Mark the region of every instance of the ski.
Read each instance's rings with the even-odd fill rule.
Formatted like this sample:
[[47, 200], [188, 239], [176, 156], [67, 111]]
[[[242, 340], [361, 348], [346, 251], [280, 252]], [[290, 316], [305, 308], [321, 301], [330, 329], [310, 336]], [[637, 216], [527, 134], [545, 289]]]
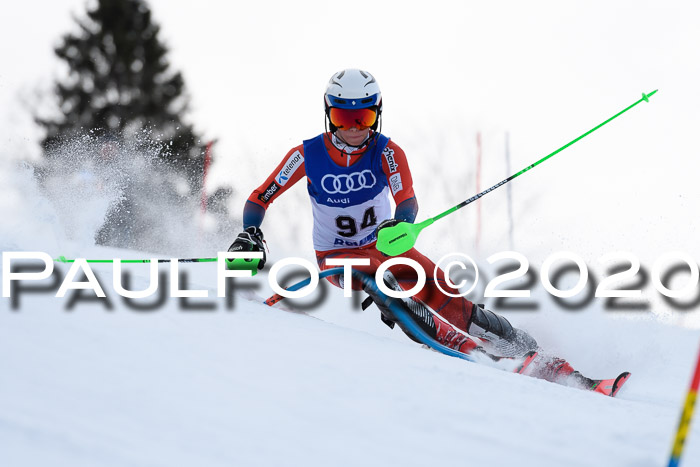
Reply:
[[475, 363], [483, 364], [487, 366], [505, 371], [519, 374], [523, 374], [538, 354], [537, 351], [531, 351], [519, 357], [512, 357], [496, 356], [487, 352], [482, 349], [477, 348], [469, 354]]
[[615, 378], [602, 380], [593, 380], [594, 384], [589, 390], [606, 395], [611, 397], [615, 397], [619, 391], [622, 386], [623, 386], [632, 374], [629, 372], [624, 372]]
[[[468, 354], [463, 353], [439, 343], [418, 326], [395, 301], [379, 290], [374, 279], [358, 271], [353, 271], [353, 277], [362, 282], [364, 286], [370, 289], [372, 300], [365, 300], [362, 306], [364, 310], [374, 301], [380, 300], [384, 305], [390, 309], [395, 318], [403, 324], [404, 331], [413, 335], [415, 339], [426, 347], [443, 354], [492, 367], [498, 369], [524, 375], [539, 354], [535, 349], [519, 357], [494, 356], [482, 348], [478, 348]], [[614, 379], [594, 380], [584, 377], [577, 372], [580, 378], [574, 386], [613, 397], [614, 397], [630, 376], [630, 372], [624, 372]], [[343, 268], [333, 268], [319, 272], [319, 278], [345, 273]], [[311, 279], [305, 279], [285, 289], [289, 291], [297, 291], [310, 283]], [[276, 294], [264, 301], [265, 305], [272, 306], [282, 300], [283, 296]], [[538, 377], [528, 373], [526, 376]], [[573, 382], [567, 385], [574, 385]]]
[[537, 351], [530, 351], [524, 356], [524, 360], [523, 361], [514, 371], [514, 372], [519, 374], [523, 374], [523, 373], [537, 356]]

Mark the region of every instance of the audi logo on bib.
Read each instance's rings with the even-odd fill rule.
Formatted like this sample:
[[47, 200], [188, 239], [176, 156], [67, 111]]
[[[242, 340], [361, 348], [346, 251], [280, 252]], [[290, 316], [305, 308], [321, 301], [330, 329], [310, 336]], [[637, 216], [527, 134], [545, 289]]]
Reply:
[[369, 170], [364, 170], [361, 172], [355, 172], [348, 175], [344, 174], [337, 175], [331, 174], [327, 174], [322, 178], [321, 183], [323, 190], [329, 194], [347, 194], [351, 192], [373, 187], [376, 183], [376, 179], [373, 173]]

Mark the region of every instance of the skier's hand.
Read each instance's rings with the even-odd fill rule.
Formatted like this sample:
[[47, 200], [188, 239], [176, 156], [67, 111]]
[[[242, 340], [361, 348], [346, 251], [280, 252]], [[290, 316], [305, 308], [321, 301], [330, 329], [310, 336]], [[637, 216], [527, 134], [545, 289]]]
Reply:
[[[375, 232], [378, 238], [379, 233], [381, 229], [393, 227], [399, 224], [405, 222], [394, 218], [390, 218], [383, 221], [379, 224]], [[380, 252], [383, 256], [388, 257], [390, 256], [383, 252]]]
[[230, 252], [262, 252], [263, 256], [258, 265], [258, 269], [263, 269], [266, 261], [266, 255], [263, 232], [255, 226], [250, 226], [239, 234], [228, 250]]
[[376, 230], [377, 235], [381, 229], [388, 227], [392, 227], [398, 224], [400, 221], [396, 219], [391, 218], [383, 221], [379, 224]]

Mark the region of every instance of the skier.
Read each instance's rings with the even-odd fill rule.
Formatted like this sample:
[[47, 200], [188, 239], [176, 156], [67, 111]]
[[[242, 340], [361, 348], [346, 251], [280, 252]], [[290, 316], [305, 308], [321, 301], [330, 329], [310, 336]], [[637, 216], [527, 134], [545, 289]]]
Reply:
[[[243, 211], [244, 230], [237, 237], [228, 251], [258, 251], [264, 254], [258, 268], [263, 269], [266, 256], [261, 225], [267, 208], [281, 195], [306, 175], [314, 219], [313, 240], [319, 268], [325, 270], [335, 266], [327, 265], [328, 259], [349, 258], [369, 259], [370, 265], [352, 267], [371, 276], [388, 257], [375, 248], [378, 230], [403, 222], [413, 223], [417, 215], [418, 205], [412, 184], [412, 177], [405, 153], [394, 141], [381, 133], [382, 97], [378, 83], [370, 73], [356, 69], [347, 69], [334, 74], [327, 85], [324, 96], [326, 131], [290, 150], [265, 181], [249, 196]], [[538, 349], [536, 341], [524, 331], [514, 328], [508, 320], [462, 297], [452, 297], [442, 293], [435, 281], [447, 292], [458, 294], [445, 280], [444, 272], [438, 268], [434, 279], [435, 263], [414, 248], [400, 256], [416, 260], [426, 272], [426, 285], [411, 299], [402, 299], [402, 307], [424, 331], [439, 343], [466, 354], [496, 354], [502, 357], [521, 357]], [[596, 382], [577, 373], [565, 360], [538, 356], [528, 370], [530, 375], [562, 384], [590, 388], [597, 387]], [[395, 265], [386, 272], [384, 280], [388, 287], [398, 290], [409, 290], [417, 280], [416, 272], [407, 265]], [[389, 308], [374, 300], [381, 312], [381, 319], [392, 328], [397, 321]], [[343, 288], [343, 275], [327, 277], [333, 285]], [[396, 207], [392, 217], [389, 194], [393, 197]], [[357, 290], [362, 286], [353, 280], [353, 288]], [[415, 339], [408, 330], [403, 329], [411, 338]]]

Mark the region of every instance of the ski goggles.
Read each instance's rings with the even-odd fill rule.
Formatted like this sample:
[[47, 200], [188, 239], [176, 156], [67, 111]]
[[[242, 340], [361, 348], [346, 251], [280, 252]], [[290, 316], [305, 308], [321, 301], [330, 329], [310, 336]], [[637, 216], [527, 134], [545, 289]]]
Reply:
[[330, 122], [336, 127], [343, 130], [347, 130], [354, 127], [363, 130], [372, 126], [377, 122], [377, 113], [376, 108], [348, 109], [339, 108], [335, 107], [331, 107], [329, 113]]

